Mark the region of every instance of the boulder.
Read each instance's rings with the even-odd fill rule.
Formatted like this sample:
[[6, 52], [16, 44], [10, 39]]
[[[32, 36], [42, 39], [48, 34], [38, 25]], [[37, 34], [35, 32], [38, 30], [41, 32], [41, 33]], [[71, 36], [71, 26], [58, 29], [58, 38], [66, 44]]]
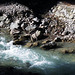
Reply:
[[7, 17], [6, 13], [5, 15], [4, 13], [1, 17], [0, 15], [0, 21], [4, 21]]
[[61, 37], [57, 37], [52, 41], [57, 42], [62, 42], [62, 41]]
[[14, 40], [13, 45], [24, 45], [25, 43], [25, 41], [21, 40]]
[[68, 54], [75, 53], [75, 49], [73, 48], [63, 48], [59, 51], [64, 54]]
[[32, 47], [33, 44], [29, 42], [23, 47], [28, 47], [26, 48]]
[[31, 34], [31, 41], [34, 42], [32, 41], [37, 41], [39, 39], [37, 38], [41, 36], [41, 32], [38, 30], [36, 30], [35, 33]]
[[49, 49], [56, 48], [57, 46], [55, 42], [50, 42], [45, 44], [44, 43], [41, 47], [40, 45], [40, 48], [48, 50], [46, 49]]
[[34, 42], [33, 45], [33, 47], [35, 47], [39, 46], [39, 42]]
[[11, 30], [10, 29], [10, 33], [11, 35], [20, 34], [20, 30], [15, 28]]

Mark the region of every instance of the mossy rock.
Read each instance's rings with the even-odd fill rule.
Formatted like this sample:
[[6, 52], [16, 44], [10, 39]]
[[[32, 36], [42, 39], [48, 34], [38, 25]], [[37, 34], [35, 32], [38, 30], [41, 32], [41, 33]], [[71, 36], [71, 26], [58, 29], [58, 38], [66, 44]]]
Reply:
[[45, 43], [51, 42], [47, 39], [43, 41], [42, 40], [42, 44], [47, 44]]
[[28, 42], [24, 47], [28, 47], [26, 48], [32, 47], [33, 43]]
[[33, 45], [33, 47], [35, 47], [39, 46], [39, 42], [34, 42]]
[[73, 48], [64, 48], [60, 50], [61, 53], [68, 54], [75, 53], [75, 49]]

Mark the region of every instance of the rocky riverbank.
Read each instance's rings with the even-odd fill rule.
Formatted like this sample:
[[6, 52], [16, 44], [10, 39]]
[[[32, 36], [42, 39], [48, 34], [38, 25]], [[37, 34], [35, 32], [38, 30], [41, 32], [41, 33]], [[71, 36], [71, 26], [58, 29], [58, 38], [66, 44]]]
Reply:
[[[54, 48], [58, 48], [58, 46], [56, 42], [75, 42], [75, 25], [74, 27], [75, 21], [75, 7], [74, 7], [75, 5], [67, 4], [69, 3], [63, 3], [61, 2], [56, 5], [58, 6], [54, 6], [50, 11], [43, 15], [42, 14], [42, 19], [40, 19], [34, 15], [33, 11], [31, 10], [27, 7], [23, 5], [17, 3], [15, 4], [12, 3], [7, 5], [0, 5], [0, 26], [1, 30], [3, 28], [9, 29], [8, 30], [13, 39], [13, 44], [16, 45], [22, 45], [26, 47], [40, 47], [40, 48], [48, 50]], [[67, 50], [67, 53], [71, 53], [75, 51], [74, 50], [72, 51]], [[0, 33], [1, 35], [1, 31]]]

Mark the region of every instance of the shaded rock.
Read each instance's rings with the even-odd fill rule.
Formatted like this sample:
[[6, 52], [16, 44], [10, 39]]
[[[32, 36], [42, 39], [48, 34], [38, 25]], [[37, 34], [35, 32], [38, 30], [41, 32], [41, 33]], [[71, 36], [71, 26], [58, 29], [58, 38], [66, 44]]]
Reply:
[[19, 35], [21, 31], [19, 29], [13, 28], [15, 29], [10, 30], [10, 34], [12, 35], [16, 35], [17, 37], [18, 33]]
[[30, 39], [30, 35], [28, 34], [24, 35], [20, 34], [13, 35], [14, 37], [14, 44], [21, 45], [23, 45], [27, 43]]
[[57, 37], [52, 41], [57, 42], [62, 42], [62, 41], [61, 37]]
[[25, 41], [21, 40], [15, 40], [13, 43], [13, 45], [24, 45], [25, 43]]
[[20, 35], [15, 34], [17, 35], [11, 36], [13, 37], [13, 41], [18, 40], [19, 36]]
[[41, 36], [41, 32], [38, 30], [37, 29], [35, 33], [31, 35], [31, 41], [34, 42], [32, 41], [37, 41], [39, 39], [37, 38]]
[[30, 40], [30, 34], [27, 34], [20, 36], [20, 38], [26, 40]]
[[57, 48], [55, 47], [57, 46], [56, 43], [52, 42], [50, 42], [45, 44], [41, 46], [40, 47], [40, 48], [48, 50], [47, 49]]

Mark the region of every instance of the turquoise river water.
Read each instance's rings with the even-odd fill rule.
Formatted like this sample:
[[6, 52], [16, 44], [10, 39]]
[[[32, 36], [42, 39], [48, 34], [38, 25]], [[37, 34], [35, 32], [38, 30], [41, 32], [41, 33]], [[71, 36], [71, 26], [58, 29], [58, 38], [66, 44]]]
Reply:
[[61, 46], [61, 48], [59, 48], [52, 50], [47, 51], [39, 49], [40, 48], [25, 48], [21, 46], [15, 46], [11, 43], [13, 42], [12, 40], [10, 41], [8, 40], [7, 42], [7, 37], [1, 36], [0, 37], [0, 75], [25, 75], [25, 73], [33, 74], [36, 75], [40, 74], [41, 75], [75, 75], [75, 54], [63, 54], [57, 51], [54, 50], [60, 50], [62, 48], [73, 47], [75, 46], [72, 42], [72, 44], [68, 43], [60, 44]]

